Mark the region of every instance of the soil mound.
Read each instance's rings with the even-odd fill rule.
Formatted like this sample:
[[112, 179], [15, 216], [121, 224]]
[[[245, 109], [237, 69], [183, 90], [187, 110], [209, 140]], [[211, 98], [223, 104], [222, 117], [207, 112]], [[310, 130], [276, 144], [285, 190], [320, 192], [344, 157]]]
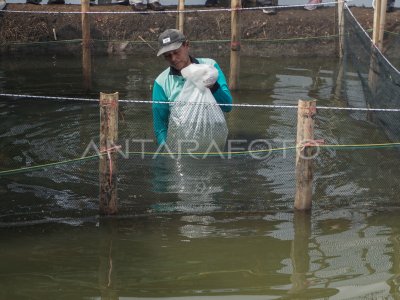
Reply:
[[[260, 10], [246, 10], [241, 12], [241, 28], [242, 50], [244, 55], [275, 56], [298, 56], [309, 55], [328, 56], [337, 54], [337, 7], [325, 7], [310, 12], [303, 9], [279, 9], [276, 15], [266, 15]], [[5, 11], [0, 13], [0, 41], [3, 51], [15, 49], [18, 44], [25, 43], [42, 42], [41, 47], [55, 42], [66, 41], [62, 47], [72, 49], [78, 46], [81, 38], [81, 18], [79, 5], [43, 5], [21, 4], [7, 4]], [[167, 28], [175, 28], [177, 23], [177, 13], [173, 12], [141, 14], [126, 14], [132, 10], [129, 6], [117, 5], [107, 5], [103, 6], [93, 6], [89, 9], [100, 14], [90, 14], [91, 34], [96, 50], [111, 53], [130, 52], [157, 47], [156, 43], [158, 35]], [[202, 12], [205, 7], [188, 7], [192, 12], [185, 14], [185, 33], [192, 42], [202, 41], [203, 50], [210, 51], [229, 50], [230, 44], [230, 10], [221, 10]], [[372, 28], [373, 22], [373, 10], [369, 8], [353, 7], [352, 11], [362, 26], [366, 29]], [[400, 11], [396, 11], [387, 15], [387, 23], [386, 30], [394, 32], [399, 32]], [[36, 12], [55, 12], [43, 14], [30, 14], [25, 11]], [[389, 50], [394, 51], [396, 44], [387, 46]], [[26, 13], [6, 12], [11, 11], [23, 11]], [[176, 7], [169, 7], [168, 10], [176, 10]], [[76, 12], [71, 15], [64, 12]], [[109, 14], [104, 12], [115, 12]]]

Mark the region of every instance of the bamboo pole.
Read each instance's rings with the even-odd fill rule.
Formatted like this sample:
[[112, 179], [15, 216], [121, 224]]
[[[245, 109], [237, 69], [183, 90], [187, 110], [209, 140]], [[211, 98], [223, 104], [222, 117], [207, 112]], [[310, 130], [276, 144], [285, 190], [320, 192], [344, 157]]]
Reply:
[[100, 183], [100, 213], [107, 215], [116, 214], [118, 210], [117, 203], [117, 181], [116, 177], [117, 171], [117, 159], [116, 146], [115, 144], [118, 138], [118, 93], [108, 94], [100, 93], [100, 150], [101, 154], [99, 163]]
[[179, 0], [178, 3], [178, 30], [184, 33], [184, 16], [185, 4], [185, 0]]
[[344, 0], [338, 2], [338, 17], [339, 43], [339, 57], [343, 57], [344, 53]]
[[307, 146], [306, 143], [313, 143], [314, 139], [314, 119], [316, 112], [316, 100], [309, 101], [299, 100], [298, 104], [297, 137], [296, 143], [297, 147], [296, 156], [296, 192], [294, 205], [295, 209], [302, 210], [307, 210], [311, 209], [312, 203], [312, 191], [313, 169], [313, 158], [315, 147]]
[[82, 63], [83, 81], [83, 85], [86, 90], [89, 90], [91, 87], [91, 64], [90, 33], [90, 23], [89, 16], [87, 13], [89, 10], [89, 0], [81, 0], [82, 24]]
[[229, 84], [229, 88], [232, 90], [238, 89], [239, 83], [240, 56], [240, 31], [241, 33], [240, 24], [240, 15], [239, 10], [241, 7], [241, 0], [231, 0], [231, 7], [232, 8], [231, 15], [231, 46], [230, 65]]

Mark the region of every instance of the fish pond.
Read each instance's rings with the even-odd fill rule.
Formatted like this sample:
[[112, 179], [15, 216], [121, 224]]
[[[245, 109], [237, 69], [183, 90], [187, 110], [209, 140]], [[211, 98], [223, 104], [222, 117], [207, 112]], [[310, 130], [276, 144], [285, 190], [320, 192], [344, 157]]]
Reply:
[[[232, 92], [235, 104], [241, 104], [225, 115], [232, 147], [210, 157], [157, 157], [152, 126], [151, 92], [154, 79], [167, 66], [164, 61], [147, 55], [95, 56], [92, 62], [92, 77], [90, 90], [84, 89], [80, 56], [53, 54], [15, 55], [0, 59], [0, 151], [1, 171], [14, 171], [0, 176], [0, 236], [1, 242], [0, 299], [293, 299], [397, 299], [400, 294], [400, 252], [399, 183], [400, 173], [399, 152], [373, 113], [362, 110], [340, 110], [345, 107], [365, 108], [365, 88], [355, 68], [349, 62], [344, 66], [337, 58], [241, 58], [240, 89]], [[99, 106], [97, 100], [100, 92], [119, 92], [119, 106], [119, 143], [122, 148], [115, 171], [118, 179], [118, 215], [110, 218], [98, 214], [99, 191], [99, 159], [78, 160], [94, 154], [99, 137]], [[313, 208], [311, 212], [293, 211], [295, 188], [295, 150], [298, 99], [316, 99], [318, 108], [315, 120], [315, 138], [325, 140], [314, 159]], [[213, 57], [228, 76], [229, 57]]]

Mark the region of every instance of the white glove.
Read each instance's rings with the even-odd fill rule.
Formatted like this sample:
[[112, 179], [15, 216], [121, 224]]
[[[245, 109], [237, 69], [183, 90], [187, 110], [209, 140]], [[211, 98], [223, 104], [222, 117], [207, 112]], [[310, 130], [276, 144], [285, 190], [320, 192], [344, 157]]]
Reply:
[[218, 70], [213, 66], [205, 64], [191, 64], [183, 69], [182, 68], [181, 73], [184, 78], [193, 82], [197, 87], [201, 89], [208, 88], [212, 87], [218, 79]]

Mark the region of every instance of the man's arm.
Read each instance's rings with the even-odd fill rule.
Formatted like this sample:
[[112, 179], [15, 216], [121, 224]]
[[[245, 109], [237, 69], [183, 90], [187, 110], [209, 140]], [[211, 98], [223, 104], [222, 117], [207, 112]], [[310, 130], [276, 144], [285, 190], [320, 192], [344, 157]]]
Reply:
[[170, 112], [168, 103], [158, 103], [161, 102], [167, 102], [168, 100], [162, 87], [155, 81], [154, 83], [152, 97], [153, 103], [152, 107], [153, 115], [153, 122], [154, 132], [157, 140], [157, 144], [165, 144], [166, 142], [168, 127], [169, 116]]
[[226, 112], [230, 112], [232, 110], [232, 106], [230, 104], [232, 104], [232, 97], [226, 81], [225, 75], [223, 73], [221, 69], [217, 63], [215, 63], [214, 66], [218, 71], [218, 78], [216, 82], [210, 89], [212, 93], [218, 104], [227, 104], [229, 105], [224, 105], [220, 106], [222, 111]]

